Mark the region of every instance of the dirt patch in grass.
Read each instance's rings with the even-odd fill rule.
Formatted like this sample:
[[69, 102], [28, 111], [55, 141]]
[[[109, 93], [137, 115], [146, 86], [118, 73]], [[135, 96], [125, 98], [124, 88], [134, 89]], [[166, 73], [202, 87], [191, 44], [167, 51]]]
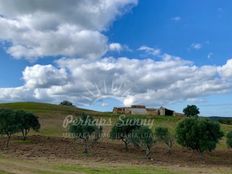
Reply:
[[[116, 142], [100, 142], [91, 147], [89, 155], [83, 154], [83, 146], [81, 142], [74, 141], [73, 139], [65, 138], [48, 137], [36, 136], [31, 136], [27, 142], [28, 143], [23, 143], [20, 141], [18, 141], [19, 137], [14, 137], [10, 144], [9, 149], [1, 150], [4, 155], [11, 156], [24, 159], [35, 159], [39, 158], [54, 159], [80, 160], [87, 161], [92, 161], [106, 163], [114, 163], [137, 164], [157, 164], [168, 165], [189, 166], [219, 166], [232, 167], [232, 150], [217, 150], [213, 152], [209, 153], [205, 153], [203, 160], [198, 153], [194, 153], [186, 149], [180, 147], [176, 147], [173, 149], [171, 154], [167, 154], [167, 149], [163, 146], [159, 145], [155, 145], [152, 151], [152, 160], [147, 160], [144, 156], [144, 152], [131, 146], [129, 152], [125, 152], [123, 144]], [[4, 139], [0, 139], [0, 148], [4, 149]]]

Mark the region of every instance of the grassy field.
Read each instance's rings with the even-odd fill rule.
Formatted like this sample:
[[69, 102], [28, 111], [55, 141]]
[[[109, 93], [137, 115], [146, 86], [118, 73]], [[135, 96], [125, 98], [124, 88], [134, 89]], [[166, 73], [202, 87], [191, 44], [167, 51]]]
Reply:
[[89, 161], [89, 162], [78, 161], [66, 160], [46, 160], [42, 159], [24, 160], [11, 157], [0, 156], [0, 174], [64, 174], [123, 174], [187, 174], [185, 173], [192, 174], [211, 174], [209, 173], [218, 174], [232, 174], [231, 168], [227, 167], [212, 167], [210, 168], [206, 166], [190, 167], [192, 166], [172, 166], [144, 165], [140, 165], [132, 164], [134, 165], [122, 164], [114, 164], [94, 162]]
[[[18, 110], [23, 110], [34, 113], [35, 114], [39, 117], [41, 125], [41, 129], [39, 133], [40, 135], [49, 136], [62, 136], [65, 131], [62, 126], [63, 122], [63, 121], [67, 115], [77, 115], [84, 112], [94, 116], [107, 115], [107, 113], [102, 113], [94, 111], [83, 109], [72, 107], [44, 103], [26, 102], [21, 102], [17, 103], [6, 103], [0, 104], [0, 108], [4, 108]], [[39, 134], [34, 132], [33, 134]]]
[[[19, 173], [19, 171], [23, 171], [24, 174], [30, 173], [37, 174], [58, 174], [62, 173], [71, 174], [75, 173], [92, 174], [146, 174], [152, 173], [163, 174], [177, 174], [177, 172], [173, 172], [167, 169], [159, 167], [153, 167], [153, 166], [148, 169], [145, 168], [145, 166], [132, 166], [134, 167], [127, 166], [113, 165], [115, 166], [104, 165], [95, 163], [94, 165], [86, 164], [72, 164], [72, 162], [66, 163], [68, 162], [60, 161], [45, 163], [44, 161], [36, 160], [36, 164], [35, 161], [21, 160], [5, 158], [2, 157], [0, 160], [0, 174], [8, 174]], [[13, 169], [12, 166], [16, 166]]]
[[[14, 140], [13, 143], [12, 148], [16, 148], [20, 145], [20, 149], [16, 150], [12, 149], [10, 153], [4, 151], [4, 153], [0, 153], [0, 174], [60, 174], [65, 173], [70, 174], [74, 173], [91, 174], [105, 173], [114, 174], [148, 174], [152, 173], [159, 174], [182, 174], [186, 173], [193, 174], [197, 173], [232, 174], [231, 167], [218, 165], [209, 166], [205, 165], [194, 167], [184, 163], [185, 159], [181, 159], [181, 165], [177, 162], [170, 164], [167, 161], [165, 164], [155, 165], [158, 159], [152, 165], [148, 163], [138, 165], [134, 162], [142, 157], [134, 160], [133, 164], [130, 164], [130, 160], [121, 151], [122, 147], [118, 147], [118, 143], [107, 139], [103, 140], [106, 145], [100, 146], [102, 155], [107, 159], [108, 148], [116, 145], [115, 149], [111, 152], [110, 156], [117, 156], [118, 160], [122, 157], [124, 158], [124, 162], [107, 162], [105, 161], [101, 162], [102, 158], [94, 160], [94, 155], [90, 158], [85, 158], [78, 160], [78, 157], [72, 160], [67, 157], [64, 160], [62, 154], [60, 158], [51, 158], [54, 152], [50, 152], [50, 156], [43, 155], [35, 156], [34, 154], [42, 148], [44, 151], [55, 148], [54, 153], [59, 153], [59, 143], [66, 145], [63, 143], [73, 143], [65, 140], [57, 140], [52, 146], [51, 140], [44, 138], [48, 145], [39, 144], [40, 140], [29, 140], [23, 143], [19, 140]], [[75, 115], [84, 112], [97, 118], [110, 119], [115, 122], [119, 115], [116, 115], [111, 113], [97, 112], [89, 110], [72, 107], [41, 103], [9, 103], [5, 104], [0, 104], [0, 108], [6, 108], [20, 110], [24, 110], [35, 113], [39, 118], [42, 126], [40, 132], [37, 133], [33, 132], [29, 135], [39, 135], [43, 137], [62, 137], [66, 131], [62, 126], [64, 118], [68, 115]], [[185, 118], [182, 117], [176, 117], [160, 116], [156, 117], [135, 115], [136, 118], [149, 119], [147, 118], [154, 120], [152, 130], [159, 126], [168, 127], [174, 137], [177, 123]], [[223, 154], [228, 151], [225, 143], [225, 139], [222, 139], [217, 148], [218, 154]], [[232, 125], [221, 124], [222, 129], [226, 133], [232, 129]], [[163, 150], [156, 150], [154, 157], [158, 156], [161, 158], [163, 155]], [[213, 161], [222, 160], [216, 153], [208, 158], [216, 158], [211, 160]], [[137, 157], [135, 152], [131, 152], [131, 158]], [[110, 126], [104, 128], [105, 132], [110, 131]], [[181, 151], [177, 149], [176, 154], [180, 157]], [[64, 154], [69, 144], [62, 149]], [[186, 155], [186, 159], [190, 159], [189, 155], [187, 151]], [[25, 159], [24, 152], [29, 153]], [[175, 161], [175, 153], [172, 158], [172, 161]], [[13, 156], [18, 150], [17, 157]], [[76, 151], [70, 151], [69, 153], [71, 154]], [[177, 144], [175, 148], [180, 149]], [[37, 147], [34, 150], [34, 143]], [[73, 149], [75, 149], [75, 144], [73, 144]], [[93, 152], [97, 154], [97, 149]], [[34, 158], [29, 158], [31, 154]], [[23, 158], [19, 157], [22, 153]], [[80, 151], [78, 155], [82, 156]], [[79, 147], [81, 150], [82, 146]]]

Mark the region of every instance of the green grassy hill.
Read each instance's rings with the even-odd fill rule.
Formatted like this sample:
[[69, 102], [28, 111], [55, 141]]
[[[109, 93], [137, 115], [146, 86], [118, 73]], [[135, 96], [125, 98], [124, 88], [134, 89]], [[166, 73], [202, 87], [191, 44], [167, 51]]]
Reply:
[[[43, 135], [50, 136], [59, 136], [65, 131], [62, 127], [63, 120], [64, 120], [67, 115], [77, 115], [84, 112], [88, 114], [97, 118], [110, 119], [114, 122], [119, 116], [119, 115], [111, 113], [112, 112], [98, 112], [90, 110], [80, 108], [58, 105], [45, 103], [27, 102], [19, 102], [17, 103], [4, 103], [0, 104], [0, 108], [4, 108], [16, 110], [24, 110], [33, 113], [39, 117], [42, 126], [41, 128], [41, 132], [39, 132]], [[153, 120], [154, 122], [154, 126], [164, 126], [170, 128], [173, 132], [174, 130], [177, 122], [181, 119], [183, 118], [179, 117], [171, 117], [161, 116], [157, 117], [151, 116], [138, 115], [133, 115], [133, 117], [139, 118], [146, 119], [148, 118]], [[105, 128], [108, 129], [110, 128]]]
[[[61, 136], [67, 131], [62, 127], [64, 118], [68, 115], [74, 115], [85, 112], [86, 113], [93, 116], [98, 118], [102, 118], [107, 120], [110, 119], [114, 122], [118, 117], [119, 115], [114, 114], [109, 112], [98, 112], [90, 110], [73, 107], [44, 103], [26, 102], [20, 102], [16, 103], [6, 103], [0, 104], [0, 108], [5, 108], [17, 110], [23, 110], [34, 113], [35, 114], [40, 118], [41, 125], [42, 125], [41, 129], [39, 133], [40, 135], [51, 136]], [[161, 126], [169, 128], [169, 129], [174, 136], [175, 132], [175, 129], [177, 125], [180, 120], [184, 119], [184, 117], [159, 116], [151, 116], [137, 115], [133, 115], [133, 117], [138, 118], [145, 119], [149, 119], [149, 121], [153, 121], [153, 129], [154, 129], [159, 126]], [[231, 130], [232, 130], [232, 125], [222, 124], [221, 123], [222, 128], [225, 133]], [[110, 127], [104, 127], [105, 132], [106, 131], [110, 131]], [[221, 146], [221, 147], [226, 148], [225, 144], [223, 139], [223, 142]]]
[[73, 107], [58, 105], [45, 103], [27, 102], [19, 102], [15, 103], [4, 103], [0, 104], [0, 108], [10, 109], [17, 110], [24, 110], [33, 113], [39, 117], [41, 125], [41, 131], [38, 133], [40, 134], [48, 136], [61, 136], [65, 131], [62, 126], [63, 121], [66, 116], [72, 114], [70, 115], [74, 115], [85, 112], [91, 115], [104, 115], [104, 113], [102, 113], [90, 110]]
[[45, 103], [27, 102], [18, 102], [16, 103], [4, 103], [0, 104], [0, 108], [14, 109], [17, 110], [24, 110], [29, 112], [33, 112], [34, 114], [41, 115], [44, 117], [49, 116], [55, 116], [56, 114], [60, 115], [67, 114], [71, 114], [85, 112], [91, 114], [98, 114], [99, 112], [89, 110], [80, 108], [66, 106], [60, 105], [51, 104]]

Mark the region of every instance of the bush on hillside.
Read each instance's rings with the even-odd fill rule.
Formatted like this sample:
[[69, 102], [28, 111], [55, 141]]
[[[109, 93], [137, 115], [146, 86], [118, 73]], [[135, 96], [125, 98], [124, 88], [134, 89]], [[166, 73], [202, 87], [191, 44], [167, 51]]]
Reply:
[[60, 105], [67, 106], [74, 106], [72, 103], [72, 102], [65, 100], [61, 102]]
[[103, 127], [102, 126], [98, 126], [94, 133], [94, 136], [93, 143], [99, 142], [98, 141], [102, 136], [103, 131]]
[[174, 142], [173, 138], [170, 133], [168, 129], [168, 128], [161, 127], [157, 127], [155, 130], [155, 137], [157, 141], [162, 142], [166, 144], [168, 148], [168, 153], [170, 153], [173, 145], [173, 140]]
[[69, 131], [72, 135], [74, 138], [83, 140], [84, 146], [84, 153], [88, 153], [89, 149], [89, 143], [92, 139], [92, 141], [96, 141], [96, 138], [99, 139], [100, 134], [102, 131], [102, 127], [97, 126], [95, 121], [94, 121], [93, 117], [90, 116], [84, 113], [82, 113], [75, 121], [69, 124]]
[[227, 134], [226, 138], [227, 136], [227, 144], [229, 148], [232, 148], [232, 131], [231, 131]]
[[220, 124], [217, 122], [206, 119], [193, 118], [189, 118], [182, 121], [177, 125], [176, 132], [177, 142], [181, 145], [190, 149], [195, 150], [202, 154], [203, 152], [208, 151], [210, 152], [215, 149], [217, 144], [219, 141], [223, 136], [223, 132], [221, 131]]
[[23, 138], [23, 140], [26, 140], [26, 138], [31, 129], [37, 132], [40, 128], [40, 124], [38, 119], [39, 118], [34, 115], [34, 114], [26, 112], [22, 110], [18, 111], [16, 111], [16, 116], [18, 120], [19, 124], [19, 130], [21, 131]]
[[183, 109], [184, 114], [188, 117], [198, 116], [198, 114], [200, 114], [199, 108], [195, 105], [187, 105], [187, 107]]
[[115, 124], [112, 129], [110, 133], [110, 138], [114, 140], [120, 140], [125, 144], [125, 148], [127, 152], [128, 151], [129, 137], [131, 135], [132, 131], [141, 127], [141, 121], [142, 120], [129, 117], [127, 117], [123, 116], [125, 117], [120, 117], [118, 121]]
[[130, 142], [136, 146], [142, 148], [140, 149], [145, 150], [146, 156], [148, 158], [150, 158], [151, 150], [152, 147], [154, 143], [154, 137], [152, 132], [149, 128], [145, 126], [142, 126], [138, 128], [133, 130], [130, 136], [129, 137], [129, 142]]

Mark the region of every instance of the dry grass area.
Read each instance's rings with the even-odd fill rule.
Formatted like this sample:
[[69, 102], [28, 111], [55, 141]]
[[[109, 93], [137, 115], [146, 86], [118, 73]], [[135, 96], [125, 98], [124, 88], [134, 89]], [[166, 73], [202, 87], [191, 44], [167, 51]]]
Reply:
[[169, 165], [162, 165], [156, 164], [152, 165], [148, 164], [147, 165], [141, 164], [142, 165], [133, 164], [133, 165], [126, 163], [105, 163], [91, 160], [87, 161], [79, 160], [70, 160], [56, 159], [54, 160], [39, 158], [31, 160], [21, 159], [12, 157], [0, 156], [0, 174], [187, 174], [185, 173], [192, 174], [231, 174], [231, 168], [227, 167], [213, 167], [209, 168], [206, 166], [197, 166], [199, 167], [191, 166]]
[[[147, 160], [144, 156], [144, 152], [131, 146], [129, 152], [125, 152], [123, 144], [112, 142], [100, 142], [91, 147], [91, 152], [87, 155], [82, 153], [83, 149], [81, 142], [75, 142], [74, 140], [66, 138], [56, 138], [36, 136], [32, 136], [25, 142], [21, 141], [18, 137], [14, 137], [13, 141], [12, 141], [8, 150], [2, 150], [0, 154], [0, 174], [5, 172], [6, 173], [24, 174], [29, 173], [82, 173], [86, 174], [109, 173], [118, 173], [122, 174], [133, 173], [147, 173], [168, 174], [187, 173], [191, 174], [200, 173], [210, 173], [217, 174], [215, 173], [227, 174], [232, 173], [232, 151], [217, 150], [211, 153], [206, 153], [204, 159], [201, 159], [199, 155], [183, 148], [175, 147], [170, 155], [167, 153], [167, 149], [159, 144], [155, 145], [153, 149], [152, 160]], [[4, 141], [2, 139], [0, 143], [0, 148], [3, 149], [4, 145]]]

